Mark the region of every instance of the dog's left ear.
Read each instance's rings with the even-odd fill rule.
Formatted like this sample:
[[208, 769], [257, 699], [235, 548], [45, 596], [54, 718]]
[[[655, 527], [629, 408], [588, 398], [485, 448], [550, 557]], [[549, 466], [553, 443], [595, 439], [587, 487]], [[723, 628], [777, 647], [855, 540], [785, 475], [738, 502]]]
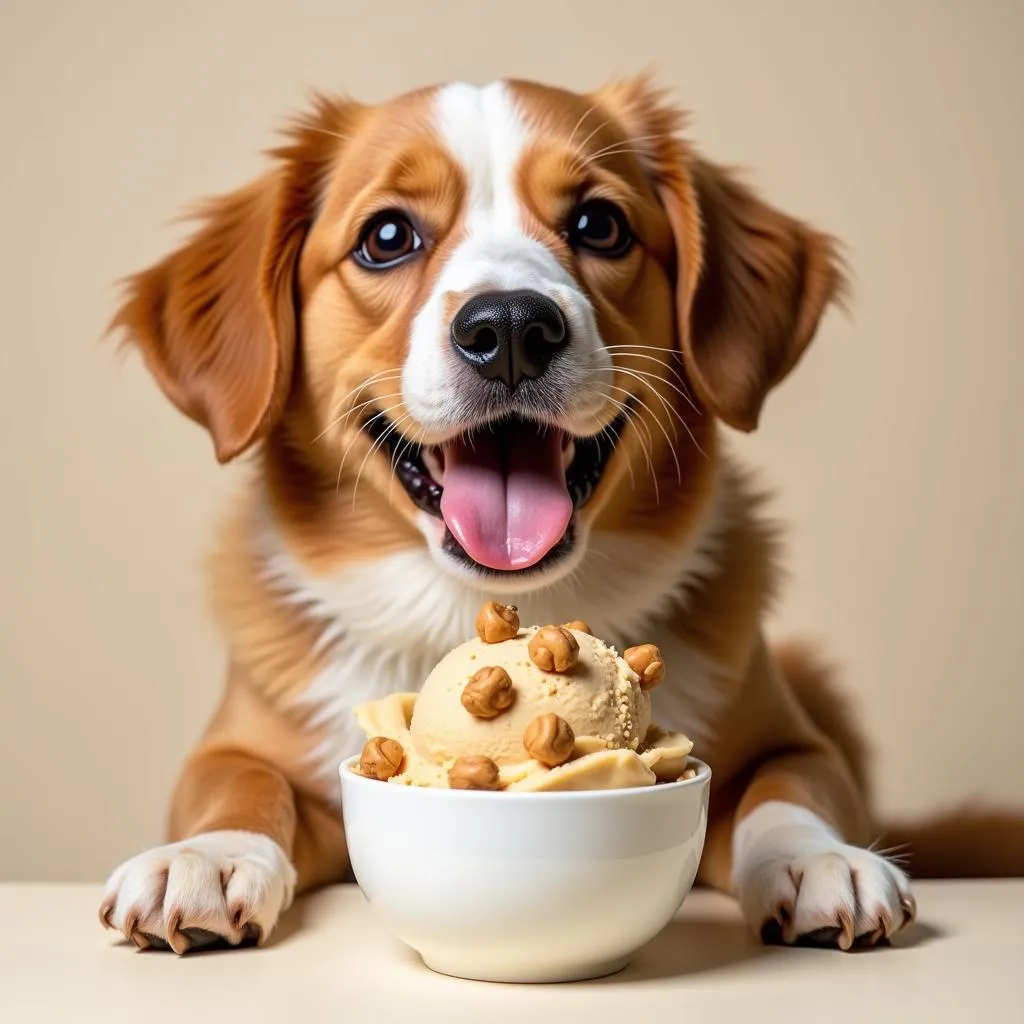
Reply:
[[755, 430], [768, 395], [793, 369], [813, 339], [826, 306], [839, 297], [844, 285], [833, 239], [768, 204], [730, 172], [696, 156], [678, 134], [684, 119], [644, 77], [613, 85], [606, 93], [606, 104], [643, 148], [645, 165], [670, 222], [676, 249], [676, 300], [679, 338], [688, 374], [703, 403], [729, 426], [747, 432]]

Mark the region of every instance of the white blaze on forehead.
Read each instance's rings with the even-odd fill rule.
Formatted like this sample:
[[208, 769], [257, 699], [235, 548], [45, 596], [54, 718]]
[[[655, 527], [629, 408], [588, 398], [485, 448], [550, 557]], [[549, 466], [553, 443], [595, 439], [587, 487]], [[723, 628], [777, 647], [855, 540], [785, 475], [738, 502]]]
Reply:
[[503, 83], [494, 83], [482, 88], [457, 83], [442, 89], [437, 100], [437, 116], [444, 143], [467, 173], [468, 203], [466, 226], [468, 234], [493, 233], [521, 234], [519, 203], [515, 188], [516, 167], [529, 139], [529, 130]]
[[[500, 82], [481, 87], [457, 83], [440, 89], [434, 101], [435, 130], [463, 171], [467, 195], [460, 223], [463, 235], [440, 272], [433, 290], [413, 321], [408, 356], [403, 377], [403, 391], [409, 411], [425, 426], [441, 428], [464, 425], [465, 411], [474, 405], [471, 392], [481, 386], [478, 376], [457, 358], [448, 342], [449, 325], [445, 318], [445, 296], [491, 290], [532, 289], [555, 300], [563, 311], [572, 342], [560, 362], [560, 380], [564, 390], [577, 389], [598, 369], [611, 363], [599, 338], [591, 304], [577, 282], [545, 245], [527, 233], [522, 202], [516, 186], [523, 154], [536, 134], [509, 87]], [[600, 406], [605, 380], [589, 389], [588, 396], [567, 400], [566, 414], [589, 415]]]
[[444, 291], [460, 291], [480, 287], [504, 289], [534, 287], [549, 294], [553, 285], [570, 286], [576, 284], [551, 252], [525, 231], [522, 204], [515, 184], [522, 156], [531, 139], [532, 132], [509, 89], [501, 82], [479, 88], [462, 84], [449, 85], [439, 93], [436, 103], [436, 117], [443, 141], [464, 171], [468, 191], [464, 219], [465, 236], [442, 273], [439, 288]]

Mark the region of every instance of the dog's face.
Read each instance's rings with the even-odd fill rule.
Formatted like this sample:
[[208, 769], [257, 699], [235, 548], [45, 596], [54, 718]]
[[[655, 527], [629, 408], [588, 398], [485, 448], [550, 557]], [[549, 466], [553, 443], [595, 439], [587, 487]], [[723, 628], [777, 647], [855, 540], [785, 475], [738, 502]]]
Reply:
[[766, 395], [799, 359], [839, 281], [828, 238], [772, 209], [721, 171], [695, 157], [677, 134], [680, 118], [642, 81], [630, 81], [587, 96], [518, 82], [427, 89], [375, 107], [325, 99], [294, 127], [271, 173], [209, 206], [201, 232], [166, 260], [135, 278], [118, 322], [130, 329], [162, 387], [180, 408], [209, 429], [222, 462], [266, 438], [283, 434], [318, 491], [357, 504], [368, 488], [419, 530], [444, 570], [512, 590], [547, 584], [579, 564], [593, 528], [635, 506], [655, 515], [666, 487], [683, 494], [713, 447], [713, 420], [753, 430]]

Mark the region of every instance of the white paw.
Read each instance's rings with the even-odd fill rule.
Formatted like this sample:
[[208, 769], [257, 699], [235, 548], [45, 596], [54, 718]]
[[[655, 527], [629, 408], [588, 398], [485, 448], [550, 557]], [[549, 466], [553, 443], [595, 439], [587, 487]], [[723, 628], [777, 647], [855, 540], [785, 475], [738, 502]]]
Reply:
[[764, 939], [777, 934], [787, 944], [804, 940], [848, 950], [856, 945], [872, 945], [893, 935], [916, 917], [916, 907], [905, 872], [876, 852], [843, 843], [833, 830], [813, 812], [791, 804], [771, 801], [758, 807], [737, 826], [733, 843], [734, 864], [733, 882], [745, 919]]
[[242, 831], [215, 831], [144, 852], [125, 862], [111, 874], [99, 913], [103, 925], [120, 931], [140, 948], [168, 946], [180, 955], [192, 948], [224, 941], [232, 945], [255, 941], [261, 944], [271, 933], [281, 912], [291, 904], [296, 880], [295, 871], [281, 847], [266, 835]]

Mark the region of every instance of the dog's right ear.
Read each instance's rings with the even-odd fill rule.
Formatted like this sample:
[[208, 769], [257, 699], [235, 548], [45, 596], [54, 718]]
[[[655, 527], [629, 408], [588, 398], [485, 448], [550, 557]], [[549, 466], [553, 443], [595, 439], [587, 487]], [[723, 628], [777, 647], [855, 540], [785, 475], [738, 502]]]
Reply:
[[303, 243], [316, 212], [319, 193], [355, 105], [319, 97], [313, 110], [290, 127], [286, 144], [273, 152], [275, 167], [248, 186], [208, 202], [198, 212], [199, 228], [193, 236], [163, 260], [128, 279], [125, 299], [110, 326], [122, 329], [141, 354], [159, 386], [178, 409], [210, 432], [217, 459], [225, 464], [265, 437], [279, 418], [289, 394], [298, 332], [296, 271]]
[[845, 282], [835, 240], [763, 200], [728, 170], [698, 156], [680, 136], [686, 117], [644, 75], [611, 84], [599, 94], [606, 109], [619, 119], [639, 155], [666, 213], [675, 242], [675, 286], [679, 342], [687, 374], [704, 405], [729, 426], [746, 432], [756, 429], [767, 396], [795, 367], [814, 337], [827, 305], [842, 298]]

